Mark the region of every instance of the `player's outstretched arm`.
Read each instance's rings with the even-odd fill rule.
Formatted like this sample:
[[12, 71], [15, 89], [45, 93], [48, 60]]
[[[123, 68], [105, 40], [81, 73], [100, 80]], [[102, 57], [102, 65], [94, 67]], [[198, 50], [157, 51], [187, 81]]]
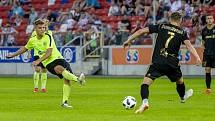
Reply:
[[52, 53], [52, 48], [48, 48], [46, 51], [45, 55], [38, 59], [32, 63], [35, 67], [36, 66], [41, 62], [44, 60], [46, 60]]
[[201, 64], [201, 60], [198, 54], [195, 49], [192, 45], [189, 40], [185, 40], [184, 42], [188, 50], [195, 56], [197, 65], [200, 65]]
[[128, 46], [129, 48], [130, 46], [132, 41], [138, 37], [146, 33], [149, 33], [149, 29], [147, 26], [146, 28], [140, 29], [130, 36], [127, 41], [124, 42], [123, 45], [124, 48]]
[[27, 47], [26, 49], [24, 46], [22, 47], [14, 53], [11, 53], [6, 56], [6, 58], [12, 58], [21, 54], [22, 54], [27, 51]]

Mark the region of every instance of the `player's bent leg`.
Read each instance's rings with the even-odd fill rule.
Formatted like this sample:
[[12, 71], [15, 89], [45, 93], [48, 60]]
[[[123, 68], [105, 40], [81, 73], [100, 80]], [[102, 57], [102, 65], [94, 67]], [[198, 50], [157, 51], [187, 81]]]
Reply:
[[66, 70], [63, 66], [59, 65], [58, 65], [54, 67], [55, 72], [58, 74], [62, 74], [63, 77], [68, 80], [72, 81], [76, 81], [77, 83], [78, 79], [77, 81], [78, 77], [77, 77], [73, 74]]
[[137, 113], [141, 113], [148, 109], [149, 107], [148, 99], [149, 93], [149, 89], [148, 88], [153, 82], [153, 80], [152, 79], [148, 77], [144, 77], [144, 80], [142, 85], [141, 86], [141, 91], [140, 91], [142, 99], [142, 103], [140, 107], [134, 112]]
[[63, 96], [62, 105], [61, 106], [65, 108], [71, 108], [73, 107], [69, 105], [68, 102], [70, 94], [71, 87], [70, 82], [69, 80], [64, 80], [63, 91]]
[[181, 103], [185, 103], [187, 99], [188, 100], [193, 94], [193, 89], [189, 89], [189, 90], [185, 92], [185, 85], [182, 77], [177, 81], [176, 82], [176, 89], [180, 97], [181, 101]]
[[42, 70], [41, 77], [41, 83], [42, 87], [41, 85], [42, 89], [41, 87], [42, 92], [46, 92], [46, 88], [47, 78], [47, 71], [44, 67]]

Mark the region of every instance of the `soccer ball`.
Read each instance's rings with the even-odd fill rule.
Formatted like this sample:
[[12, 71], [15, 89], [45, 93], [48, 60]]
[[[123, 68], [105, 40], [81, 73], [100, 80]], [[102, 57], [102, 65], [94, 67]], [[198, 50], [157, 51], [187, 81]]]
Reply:
[[136, 102], [137, 103], [135, 98], [131, 96], [126, 96], [122, 102], [125, 109], [131, 109], [135, 107], [136, 106]]

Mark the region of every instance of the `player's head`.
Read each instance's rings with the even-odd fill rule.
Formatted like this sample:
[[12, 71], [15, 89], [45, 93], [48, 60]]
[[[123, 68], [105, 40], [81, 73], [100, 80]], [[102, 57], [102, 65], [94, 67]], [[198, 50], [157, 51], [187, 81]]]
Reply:
[[45, 20], [39, 19], [38, 19], [34, 21], [35, 30], [38, 36], [39, 34], [39, 36], [43, 35], [43, 34], [46, 30], [46, 25], [44, 21]]
[[48, 31], [49, 20], [47, 19], [43, 19], [43, 20], [45, 23], [46, 27], [46, 31]]
[[206, 17], [206, 21], [208, 25], [212, 25], [214, 23], [214, 19], [212, 15], [211, 14], [207, 14]]
[[175, 22], [179, 24], [180, 24], [182, 20], [182, 16], [181, 13], [177, 12], [173, 12], [170, 17], [171, 22]]

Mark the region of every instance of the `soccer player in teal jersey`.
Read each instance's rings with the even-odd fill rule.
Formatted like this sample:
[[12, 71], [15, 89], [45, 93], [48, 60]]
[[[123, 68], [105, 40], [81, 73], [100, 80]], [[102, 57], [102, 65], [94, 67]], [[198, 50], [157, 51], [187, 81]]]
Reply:
[[81, 74], [79, 78], [74, 75], [71, 68], [70, 67], [69, 63], [65, 61], [63, 57], [56, 47], [55, 42], [53, 38], [50, 34], [45, 32], [46, 30], [46, 26], [44, 20], [39, 19], [37, 20], [36, 20], [34, 24], [35, 26], [36, 36], [30, 38], [27, 44], [23, 47], [22, 47], [17, 51], [15, 53], [9, 54], [5, 57], [10, 58], [12, 58], [25, 52], [28, 50], [34, 49], [37, 50], [38, 53], [40, 58], [33, 62], [32, 64], [35, 66], [42, 62], [42, 64], [46, 67], [49, 72], [53, 74], [58, 76], [60, 79], [64, 79], [63, 92], [62, 108], [63, 107], [69, 108], [73, 107], [69, 105], [68, 102], [69, 97], [70, 93], [71, 85], [70, 81], [73, 81], [78, 82], [81, 84], [83, 84], [85, 82], [85, 78], [83, 73]]

